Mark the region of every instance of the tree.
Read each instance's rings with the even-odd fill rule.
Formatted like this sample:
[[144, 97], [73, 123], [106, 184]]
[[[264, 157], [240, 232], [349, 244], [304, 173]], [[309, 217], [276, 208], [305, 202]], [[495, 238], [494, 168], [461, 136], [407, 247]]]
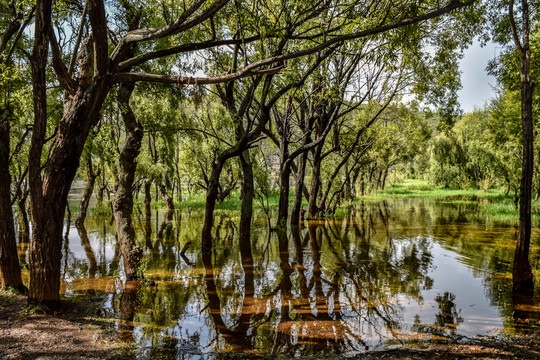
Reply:
[[[267, 68], [291, 59], [314, 54], [342, 42], [372, 36], [432, 19], [471, 4], [474, 0], [452, 1], [441, 6], [438, 1], [420, 6], [387, 8], [378, 3], [362, 6], [354, 1], [348, 6], [350, 13], [329, 29], [333, 36], [327, 37], [328, 31], [320, 31], [318, 26], [302, 30], [300, 34], [288, 34], [282, 31], [286, 26], [264, 35], [268, 38], [298, 38], [298, 46], [252, 62], [245, 62], [242, 68], [224, 75], [196, 78], [183, 74], [164, 75], [139, 72], [140, 67], [160, 58], [227, 45], [240, 45], [265, 39], [259, 34], [251, 36], [231, 34], [227, 16], [236, 16], [235, 11], [224, 12], [229, 0], [197, 1], [190, 5], [173, 21], [165, 19], [158, 26], [121, 32], [113, 43], [109, 44], [107, 10], [102, 0], [87, 0], [87, 11], [91, 33], [91, 52], [78, 52], [74, 43], [70, 49], [74, 59], [78, 53], [79, 64], [77, 72], [72, 73], [63, 61], [62, 50], [52, 26], [52, 0], [37, 1], [34, 44], [31, 56], [32, 79], [34, 92], [34, 122], [29, 160], [29, 179], [33, 226], [31, 252], [29, 301], [56, 306], [59, 301], [60, 269], [63, 217], [70, 187], [77, 170], [84, 145], [90, 131], [97, 122], [99, 113], [107, 95], [115, 83], [147, 81], [175, 84], [201, 85], [221, 83], [244, 77], [278, 72], [281, 68]], [[47, 86], [46, 75], [49, 46], [56, 78], [67, 94], [64, 109], [46, 164], [41, 163], [41, 155], [45, 145], [47, 124]], [[259, 135], [262, 126], [258, 126], [244, 136], [233, 154], [243, 153], [247, 144]], [[308, 21], [320, 16], [319, 7], [313, 10], [308, 3], [302, 3], [300, 9]], [[373, 17], [373, 22], [356, 24], [358, 17], [373, 13], [374, 9], [380, 11], [380, 16]], [[179, 41], [180, 45], [160, 47], [160, 39]], [[149, 45], [132, 56], [131, 52], [138, 43]], [[207, 36], [203, 39], [191, 36], [193, 31]], [[287, 8], [287, 4], [283, 4], [283, 10], [294, 11]], [[216, 20], [223, 21], [216, 29]], [[211, 228], [211, 221], [204, 229]], [[109, 45], [114, 48], [109, 54]]]
[[531, 210], [532, 180], [534, 168], [534, 153], [533, 146], [534, 142], [533, 115], [533, 96], [535, 85], [531, 78], [531, 67], [530, 32], [531, 27], [528, 0], [521, 0], [521, 11], [522, 17], [519, 29], [514, 16], [514, 0], [510, 0], [508, 15], [513, 39], [521, 60], [520, 74], [521, 90], [521, 114], [523, 134], [522, 174], [520, 192], [520, 211], [519, 232], [514, 259], [513, 274], [513, 288], [520, 293], [533, 293], [533, 276], [531, 267], [528, 259], [531, 233]]
[[0, 25], [4, 30], [0, 40], [0, 91], [1, 95], [0, 102], [0, 278], [2, 290], [11, 287], [20, 292], [26, 292], [26, 287], [23, 285], [17, 252], [11, 194], [11, 176], [10, 172], [11, 152], [10, 141], [12, 124], [15, 123], [12, 97], [16, 86], [19, 71], [14, 64], [13, 57], [15, 49], [19, 44], [25, 29], [33, 17], [34, 8], [29, 9], [25, 2], [12, 0], [8, 2], [2, 1], [0, 11]]

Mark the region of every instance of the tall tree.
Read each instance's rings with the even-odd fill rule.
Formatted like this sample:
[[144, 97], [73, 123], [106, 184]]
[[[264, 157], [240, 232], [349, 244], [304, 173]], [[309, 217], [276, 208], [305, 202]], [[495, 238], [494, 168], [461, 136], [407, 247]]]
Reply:
[[[434, 1], [418, 6], [413, 2], [412, 6], [390, 6], [385, 2], [371, 2], [351, 1], [346, 19], [335, 24], [328, 22], [330, 27], [321, 31], [320, 26], [312, 26], [296, 34], [287, 34], [281, 29], [250, 37], [230, 34], [231, 22], [224, 21], [218, 32], [214, 26], [216, 19], [237, 15], [234, 11], [222, 11], [228, 4], [229, 0], [193, 1], [174, 20], [166, 19], [156, 26], [128, 31], [110, 38], [107, 13], [112, 7], [105, 7], [103, 0], [87, 0], [87, 11], [91, 33], [91, 52], [82, 52], [79, 56], [78, 72], [71, 72], [64, 62], [61, 49], [52, 25], [52, 0], [37, 1], [33, 51], [31, 58], [34, 94], [34, 122], [29, 160], [29, 178], [33, 227], [30, 255], [30, 280], [29, 301], [56, 306], [59, 301], [60, 271], [63, 217], [67, 201], [67, 196], [78, 167], [82, 151], [90, 130], [96, 123], [105, 98], [114, 84], [147, 81], [175, 84], [199, 85], [221, 83], [263, 72], [277, 72], [280, 68], [267, 69], [274, 64], [284, 64], [288, 60], [316, 53], [342, 42], [375, 35], [416, 24], [448, 13], [471, 4], [475, 0], [452, 0], [445, 4]], [[222, 75], [199, 78], [181, 75], [173, 68], [170, 75], [150, 74], [134, 68], [160, 58], [229, 45], [240, 45], [270, 37], [296, 39], [298, 46], [289, 48], [275, 56], [269, 56], [250, 63], [246, 60], [240, 70]], [[50, 45], [55, 76], [66, 92], [66, 99], [63, 113], [46, 164], [40, 163], [46, 140], [47, 119], [47, 91], [46, 72]], [[260, 133], [260, 127], [251, 130], [234, 152], [239, 155], [247, 143]], [[302, 3], [305, 19], [315, 19], [320, 15], [319, 6], [315, 12], [309, 3]], [[139, 53], [129, 56], [135, 45], [143, 42], [148, 45]], [[165, 48], [160, 46], [164, 38], [173, 39]], [[358, 17], [371, 17], [373, 21], [357, 22]], [[289, 3], [284, 3], [282, 7], [285, 14]], [[76, 46], [70, 46], [69, 51], [75, 53]], [[329, 1], [322, 4], [328, 7], [334, 5]]]
[[531, 230], [531, 210], [532, 180], [534, 168], [534, 154], [533, 145], [534, 141], [533, 122], [533, 96], [535, 85], [531, 78], [531, 73], [530, 25], [529, 2], [525, 0], [521, 0], [521, 23], [519, 28], [516, 22], [514, 12], [514, 0], [510, 0], [508, 11], [512, 36], [521, 60], [520, 74], [521, 92], [521, 114], [523, 141], [522, 171], [520, 193], [520, 209], [519, 232], [514, 259], [513, 274], [513, 286], [515, 291], [519, 293], [533, 293], [533, 275], [529, 260], [529, 253]]
[[14, 110], [11, 102], [12, 84], [17, 76], [12, 57], [26, 27], [32, 19], [34, 10], [26, 8], [24, 2], [12, 0], [1, 4], [0, 13], [0, 25], [3, 29], [3, 33], [0, 39], [0, 279], [2, 289], [10, 287], [22, 292], [26, 292], [26, 287], [23, 285], [16, 245], [16, 241], [11, 197], [10, 150], [11, 127], [14, 120]]

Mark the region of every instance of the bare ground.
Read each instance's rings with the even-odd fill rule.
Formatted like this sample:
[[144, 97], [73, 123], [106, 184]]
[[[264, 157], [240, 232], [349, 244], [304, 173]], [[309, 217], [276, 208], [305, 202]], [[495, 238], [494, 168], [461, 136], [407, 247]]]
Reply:
[[[81, 305], [69, 304], [65, 311], [50, 314], [40, 313], [39, 309], [27, 308], [25, 297], [9, 295], [0, 292], [0, 359], [80, 360], [107, 359], [115, 360], [133, 358], [125, 350], [129, 346], [113, 339], [101, 329], [87, 321], [88, 309]], [[428, 344], [422, 349], [410, 349], [404, 348], [371, 353], [354, 357], [354, 359], [409, 359], [413, 360], [424, 359], [540, 359], [540, 334], [534, 333], [504, 340], [492, 338], [471, 339], [461, 343], [435, 344]], [[245, 359], [245, 355], [235, 354], [225, 355], [220, 353], [219, 358]], [[337, 356], [326, 360], [341, 359]]]

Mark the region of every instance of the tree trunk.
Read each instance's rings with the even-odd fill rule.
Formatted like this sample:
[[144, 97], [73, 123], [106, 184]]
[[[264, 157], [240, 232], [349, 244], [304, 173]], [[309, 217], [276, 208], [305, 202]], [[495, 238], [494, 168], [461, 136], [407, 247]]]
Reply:
[[291, 212], [291, 226], [298, 226], [300, 223], [300, 216], [302, 208], [302, 199], [303, 195], [302, 190], [304, 186], [305, 172], [306, 165], [307, 159], [307, 152], [306, 152], [299, 156], [299, 161], [298, 168], [296, 173], [295, 194], [293, 205]]
[[513, 16], [513, 0], [511, 0], [509, 13], [512, 31], [516, 45], [519, 50], [521, 58], [521, 111], [523, 134], [523, 144], [522, 173], [520, 193], [520, 209], [519, 232], [516, 247], [513, 268], [513, 288], [515, 293], [521, 293], [525, 294], [533, 292], [533, 276], [531, 267], [529, 261], [529, 252], [531, 229], [531, 209], [532, 181], [534, 165], [533, 143], [534, 139], [533, 132], [533, 110], [532, 106], [534, 85], [530, 77], [530, 59], [529, 36], [530, 31], [528, 1], [522, 0], [523, 30], [523, 44], [520, 44], [517, 34]]
[[318, 195], [319, 195], [320, 181], [321, 157], [323, 142], [315, 147], [313, 152], [312, 173], [312, 178], [311, 182], [310, 195], [308, 203], [308, 217], [311, 219], [317, 218], [319, 210], [317, 205]]
[[10, 287], [15, 289], [20, 292], [25, 293], [26, 289], [22, 281], [16, 242], [13, 214], [11, 203], [11, 195], [10, 191], [11, 183], [11, 178], [9, 170], [10, 132], [9, 118], [3, 118], [0, 123], [0, 277], [2, 290]]
[[175, 209], [173, 201], [173, 199], [168, 195], [167, 190], [163, 184], [162, 183], [159, 187], [160, 192], [164, 201], [165, 201], [168, 211], [172, 211]]
[[206, 199], [205, 214], [204, 222], [202, 230], [202, 249], [203, 253], [210, 252], [212, 243], [213, 214], [218, 196], [219, 186], [219, 178], [225, 162], [219, 158], [214, 161], [211, 174], [208, 182]]
[[87, 161], [88, 173], [88, 180], [86, 186], [80, 206], [77, 218], [75, 222], [76, 227], [84, 226], [84, 221], [86, 217], [89, 204], [91, 196], [92, 195], [96, 179], [99, 174], [99, 170], [94, 174], [91, 158], [89, 153]]
[[291, 169], [288, 161], [282, 161], [280, 168], [280, 193], [278, 210], [278, 214], [276, 226], [284, 231], [287, 225], [288, 211], [288, 207], [290, 184], [290, 179]]
[[538, 200], [540, 197], [540, 177], [539, 175], [538, 180], [537, 189], [535, 197], [535, 201], [539, 201]]
[[18, 211], [19, 215], [19, 242], [24, 242], [29, 243], [30, 229], [29, 219], [28, 214], [26, 209], [26, 205], [27, 193], [19, 198], [17, 202]]
[[[240, 158], [241, 165], [243, 174], [242, 193], [241, 213], [239, 229], [240, 248], [246, 247], [251, 249], [251, 230], [252, 212], [254, 193], [254, 187], [253, 170], [249, 152], [247, 148], [241, 153]], [[251, 250], [248, 255], [251, 257]]]
[[30, 244], [30, 227], [28, 218], [28, 214], [26, 210], [26, 205], [27, 193], [26, 193], [18, 199], [17, 203], [19, 215], [19, 239], [18, 243], [19, 263], [23, 265], [27, 263], [26, 255]]
[[360, 177], [359, 181], [360, 185], [359, 192], [359, 196], [364, 196], [365, 192], [364, 174], [363, 166], [360, 171]]
[[[67, 104], [58, 128], [49, 159], [43, 169], [41, 161], [47, 126], [47, 104], [46, 75], [52, 0], [37, 1], [36, 9], [35, 36], [33, 52], [31, 58], [34, 110], [34, 121], [29, 156], [29, 166], [28, 173], [31, 202], [31, 212], [33, 228], [30, 250], [30, 286], [28, 299], [30, 303], [39, 303], [52, 307], [59, 306], [61, 254], [63, 219], [69, 191], [78, 167], [83, 147], [90, 130], [96, 122], [102, 105], [111, 86], [109, 78], [100, 72], [88, 81], [86, 77], [90, 75], [83, 70], [79, 76], [79, 85]], [[96, 17], [104, 9], [93, 3]], [[88, 56], [82, 62], [92, 58]]]
[[380, 170], [377, 177], [377, 181], [376, 183], [375, 190], [376, 190], [380, 189], [381, 185], [381, 181], [383, 173], [383, 172], [384, 171]]
[[145, 199], [144, 204], [145, 202], [145, 208], [146, 216], [147, 218], [151, 218], [151, 183], [150, 181], [146, 181], [144, 186], [145, 192]]
[[349, 194], [348, 193], [349, 199], [349, 200], [351, 203], [354, 199], [356, 195], [356, 189], [358, 177], [360, 173], [361, 169], [361, 167], [357, 166], [354, 171], [351, 182], [351, 190]]
[[278, 210], [278, 215], [276, 224], [276, 228], [280, 229], [284, 231], [287, 225], [288, 211], [288, 202], [290, 186], [290, 178], [291, 170], [289, 158], [289, 140], [284, 134], [288, 132], [284, 129], [288, 129], [286, 126], [282, 125], [281, 134], [282, 132], [280, 147], [280, 192]]
[[118, 182], [113, 203], [113, 211], [116, 222], [116, 230], [124, 265], [125, 276], [128, 281], [138, 279], [142, 277], [138, 270], [142, 256], [142, 249], [135, 244], [135, 232], [132, 225], [132, 217], [133, 203], [132, 190], [136, 167], [136, 158], [140, 151], [143, 135], [143, 130], [140, 124], [136, 121], [135, 116], [129, 104], [129, 100], [134, 88], [134, 83], [121, 84], [118, 90], [117, 98], [124, 122], [126, 130], [126, 138], [124, 146], [120, 154], [119, 161], [119, 169]]
[[381, 190], [384, 190], [386, 183], [386, 181], [388, 173], [388, 168], [386, 168], [383, 175], [382, 179]]

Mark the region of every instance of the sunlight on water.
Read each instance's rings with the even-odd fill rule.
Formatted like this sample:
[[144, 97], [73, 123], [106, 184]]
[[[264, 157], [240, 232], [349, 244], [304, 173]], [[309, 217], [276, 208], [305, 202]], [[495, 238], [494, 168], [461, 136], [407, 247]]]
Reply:
[[[133, 344], [134, 355], [163, 358], [206, 359], [223, 352], [250, 354], [310, 355], [353, 354], [396, 346], [420, 346], [423, 342], [486, 335], [494, 336], [539, 328], [539, 298], [529, 303], [513, 304], [511, 289], [511, 264], [516, 230], [511, 227], [486, 227], [468, 204], [451, 205], [424, 200], [400, 200], [389, 202], [358, 204], [341, 220], [306, 222], [303, 228], [289, 230], [286, 234], [268, 233], [265, 221], [254, 221], [251, 244], [238, 245], [238, 213], [222, 211], [215, 219], [215, 245], [211, 256], [202, 256], [199, 237], [203, 213], [197, 210], [176, 211], [172, 218], [159, 211], [137, 218], [138, 245], [145, 250], [144, 265], [146, 279], [156, 284], [124, 284], [122, 264], [111, 220], [89, 218], [84, 229], [69, 228], [65, 237], [62, 292], [72, 296], [92, 296], [100, 299], [97, 321], [112, 325], [118, 339]], [[538, 277], [539, 241], [538, 231], [534, 231], [531, 258]], [[20, 243], [20, 255], [25, 263], [25, 245]]]

